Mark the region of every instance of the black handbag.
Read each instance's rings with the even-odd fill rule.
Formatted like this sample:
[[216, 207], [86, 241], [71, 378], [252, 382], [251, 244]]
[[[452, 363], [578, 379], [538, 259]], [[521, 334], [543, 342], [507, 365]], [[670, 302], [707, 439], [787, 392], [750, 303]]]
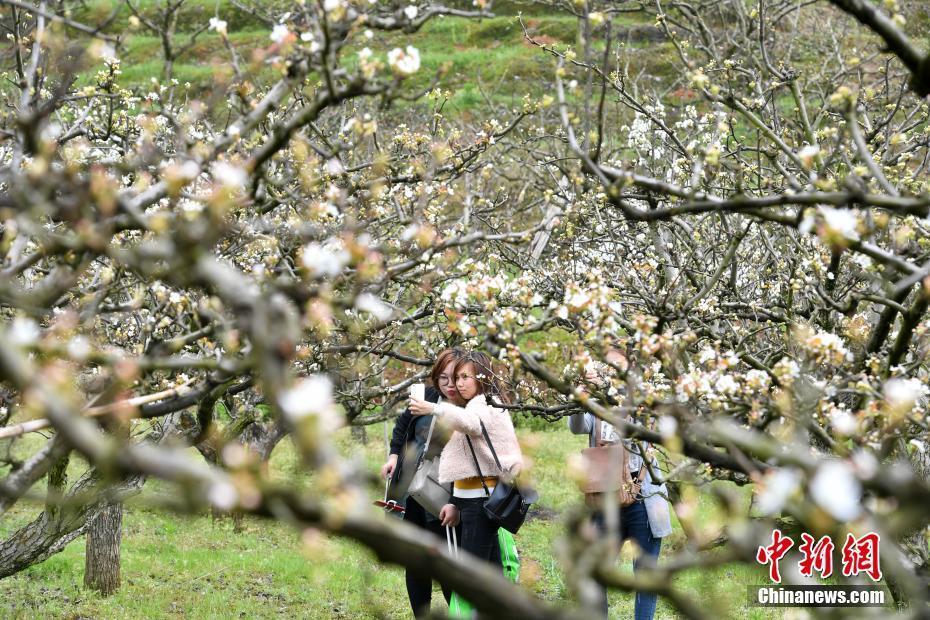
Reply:
[[501, 474], [493, 492], [489, 491], [484, 479], [471, 439], [466, 434], [466, 439], [475, 464], [479, 479], [488, 497], [483, 506], [486, 515], [491, 523], [496, 527], [501, 527], [513, 534], [517, 533], [525, 520], [530, 505], [538, 500], [538, 494], [534, 489], [528, 488], [520, 489], [513, 479], [503, 468], [483, 422], [481, 422], [481, 430]]

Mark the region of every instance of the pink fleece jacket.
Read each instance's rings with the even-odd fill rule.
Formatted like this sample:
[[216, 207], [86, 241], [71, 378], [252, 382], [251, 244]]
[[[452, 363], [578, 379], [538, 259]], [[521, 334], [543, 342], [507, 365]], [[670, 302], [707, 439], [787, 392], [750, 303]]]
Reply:
[[475, 464], [466, 441], [466, 436], [470, 436], [483, 476], [498, 476], [502, 472], [497, 466], [481, 430], [480, 421], [483, 421], [502, 465], [509, 472], [516, 474], [522, 465], [522, 454], [509, 413], [505, 410], [489, 406], [483, 394], [478, 394], [462, 408], [445, 401], [438, 405], [436, 412], [442, 422], [452, 428], [454, 432], [442, 451], [440, 459], [439, 474], [440, 483], [444, 484], [457, 480], [477, 476]]

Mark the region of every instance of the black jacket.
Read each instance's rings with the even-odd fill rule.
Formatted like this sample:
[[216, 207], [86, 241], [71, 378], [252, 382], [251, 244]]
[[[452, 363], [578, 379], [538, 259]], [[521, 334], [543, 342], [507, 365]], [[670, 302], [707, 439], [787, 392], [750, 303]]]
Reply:
[[[395, 488], [404, 473], [403, 468], [404, 462], [409, 458], [415, 463], [424, 449], [432, 416], [413, 416], [408, 407], [396, 420], [390, 445], [390, 453], [399, 455], [391, 481], [390, 497], [400, 493], [400, 489]], [[434, 403], [439, 401], [441, 394], [435, 387], [427, 386], [425, 393], [425, 400]], [[406, 481], [407, 485], [414, 472], [406, 472], [409, 477]]]
[[[412, 423], [418, 418], [429, 418], [429, 416], [413, 416], [408, 407], [396, 420], [390, 444], [390, 454], [397, 454], [399, 458], [403, 456], [404, 448], [406, 444], [414, 440], [415, 424]], [[425, 392], [425, 399], [429, 402], [437, 403], [441, 395], [435, 387], [427, 386]]]

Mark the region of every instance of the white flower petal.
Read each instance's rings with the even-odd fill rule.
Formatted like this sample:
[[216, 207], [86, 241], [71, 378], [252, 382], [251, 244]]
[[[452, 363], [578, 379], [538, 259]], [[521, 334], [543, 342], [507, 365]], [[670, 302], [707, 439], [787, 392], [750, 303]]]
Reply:
[[810, 494], [815, 503], [840, 522], [847, 522], [855, 519], [861, 514], [861, 496], [862, 490], [860, 482], [855, 476], [849, 464], [841, 461], [827, 461], [820, 466], [810, 484]]
[[802, 475], [795, 469], [776, 469], [768, 473], [761, 483], [756, 505], [759, 511], [766, 516], [780, 513], [788, 499], [799, 487]]
[[394, 309], [376, 296], [370, 293], [363, 293], [356, 298], [355, 307], [361, 311], [370, 313], [376, 317], [379, 321], [387, 321], [394, 315]]

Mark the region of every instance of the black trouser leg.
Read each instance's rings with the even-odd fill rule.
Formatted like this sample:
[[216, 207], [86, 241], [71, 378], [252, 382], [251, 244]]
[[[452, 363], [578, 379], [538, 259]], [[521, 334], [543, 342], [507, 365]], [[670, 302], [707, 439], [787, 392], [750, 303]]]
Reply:
[[501, 566], [500, 553], [498, 539], [498, 528], [493, 526], [483, 510], [483, 505], [487, 498], [453, 498], [460, 511], [462, 534], [460, 545], [463, 550], [482, 560]]
[[[416, 576], [412, 571], [406, 570], [405, 575], [406, 587], [411, 607], [415, 617], [423, 617], [429, 614], [432, 594], [432, 579]], [[414, 499], [408, 497], [404, 517], [404, 521], [425, 529], [429, 529], [425, 511]]]

